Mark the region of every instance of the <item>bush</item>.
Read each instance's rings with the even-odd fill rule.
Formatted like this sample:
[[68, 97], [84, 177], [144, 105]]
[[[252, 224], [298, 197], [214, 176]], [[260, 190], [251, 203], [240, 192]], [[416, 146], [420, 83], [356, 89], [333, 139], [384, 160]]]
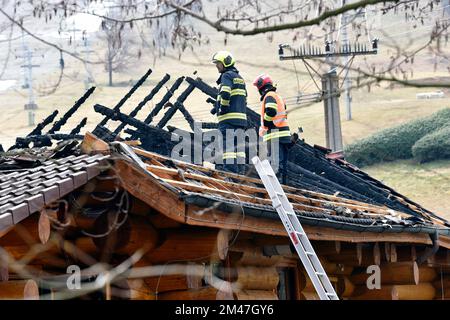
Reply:
[[450, 125], [450, 108], [446, 108], [432, 115], [422, 119], [412, 121], [395, 127], [383, 130], [368, 137], [360, 140], [346, 147], [345, 150], [346, 160], [358, 166], [362, 166], [374, 164], [378, 162], [412, 158], [412, 148], [416, 142], [425, 136], [439, 129]]
[[412, 148], [412, 152], [414, 159], [422, 163], [440, 159], [450, 158], [450, 122], [448, 126], [444, 127], [433, 132], [425, 136], [417, 141]]

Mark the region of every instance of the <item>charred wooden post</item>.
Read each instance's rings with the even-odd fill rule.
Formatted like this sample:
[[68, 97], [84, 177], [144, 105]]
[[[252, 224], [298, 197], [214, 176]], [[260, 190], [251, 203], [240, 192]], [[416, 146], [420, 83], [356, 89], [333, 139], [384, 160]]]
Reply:
[[53, 125], [47, 133], [52, 134], [58, 132], [61, 128], [67, 121], [80, 107], [89, 97], [94, 91], [95, 91], [96, 87], [91, 87], [91, 88], [87, 90], [83, 96], [78, 100], [75, 103], [58, 121], [53, 124]]
[[202, 79], [198, 77], [194, 79], [190, 77], [186, 77], [186, 80], [189, 84], [194, 86], [201, 91], [209, 96], [214, 99], [216, 99], [219, 93], [217, 88], [212, 87], [205, 83]]
[[16, 143], [12, 146], [11, 146], [9, 150], [10, 150], [21, 148], [27, 148], [29, 143], [27, 139], [29, 137], [42, 135], [42, 131], [44, 127], [53, 122], [59, 111], [57, 110], [56, 110], [41, 122], [25, 137], [17, 137], [16, 139]]
[[144, 121], [144, 123], [149, 124], [153, 121], [153, 119], [162, 109], [169, 101], [170, 99], [178, 89], [184, 80], [184, 77], [179, 77], [172, 86], [166, 93], [162, 99], [155, 105], [155, 107], [150, 113]]
[[46, 134], [44, 135], [28, 136], [24, 138], [19, 138], [21, 137], [16, 138], [16, 145], [14, 146], [16, 149], [16, 146], [21, 146], [21, 148], [27, 148], [29, 144], [33, 142], [35, 145], [42, 146], [51, 146], [52, 144], [52, 140], [64, 141], [65, 140], [83, 140], [84, 136], [83, 135], [75, 134]]
[[[120, 109], [125, 103], [134, 93], [145, 81], [149, 76], [152, 72], [150, 68], [137, 82], [126, 94], [116, 105], [113, 109], [115, 112], [120, 110]], [[98, 127], [103, 126], [107, 123], [110, 118], [109, 116], [105, 116], [105, 118], [96, 126]]]
[[[96, 104], [94, 107], [95, 111], [102, 114], [106, 117], [111, 120], [120, 121], [128, 125], [132, 126], [136, 128], [141, 132], [146, 135], [151, 134], [160, 134], [162, 131], [154, 127], [134, 118], [124, 114], [119, 111], [116, 111], [99, 104]], [[116, 135], [112, 132], [113, 136]]]
[[180, 110], [183, 114], [191, 127], [193, 130], [193, 125], [194, 121], [192, 117], [187, 111], [184, 107], [183, 104], [190, 94], [194, 91], [195, 87], [194, 85], [190, 84], [181, 94], [177, 99], [176, 101], [165, 114], [164, 116], [157, 125], [158, 128], [163, 128], [170, 120], [176, 112], [178, 110]]
[[40, 123], [36, 126], [36, 128], [31, 131], [27, 136], [27, 137], [30, 136], [41, 135], [42, 133], [43, 128], [54, 121], [55, 118], [59, 112], [60, 111], [56, 110], [46, 118]]
[[69, 134], [70, 135], [74, 135], [79, 134], [80, 130], [87, 124], [87, 117], [83, 118], [79, 124], [73, 129], [71, 131]]
[[[154, 96], [158, 93], [164, 84], [170, 79], [170, 75], [166, 74], [161, 81], [157, 83], [157, 84], [145, 98], [137, 105], [129, 115], [131, 117], [135, 117], [138, 113], [145, 105], [148, 102], [152, 100]], [[126, 125], [127, 124], [122, 123], [114, 130], [114, 134], [119, 134], [123, 129]]]
[[[120, 121], [138, 129], [132, 133], [139, 136], [142, 142], [142, 146], [145, 150], [156, 152], [160, 154], [170, 156], [171, 153], [176, 143], [172, 141], [172, 134], [166, 131], [144, 123], [141, 121], [98, 104], [93, 107], [98, 112], [107, 115], [113, 120]], [[98, 127], [102, 132], [97, 132], [96, 136], [100, 136], [104, 141], [114, 141], [116, 137], [114, 134], [104, 127]]]

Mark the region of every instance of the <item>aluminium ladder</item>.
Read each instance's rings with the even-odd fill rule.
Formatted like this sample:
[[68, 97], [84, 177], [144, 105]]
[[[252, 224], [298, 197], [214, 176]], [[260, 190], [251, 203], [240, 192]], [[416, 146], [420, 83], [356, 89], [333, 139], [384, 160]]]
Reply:
[[339, 300], [339, 299], [312, 246], [297, 217], [293, 208], [279, 182], [268, 160], [261, 161], [256, 155], [252, 161], [272, 201], [272, 204], [278, 213], [287, 232], [306, 270], [308, 275], [312, 282], [321, 300]]

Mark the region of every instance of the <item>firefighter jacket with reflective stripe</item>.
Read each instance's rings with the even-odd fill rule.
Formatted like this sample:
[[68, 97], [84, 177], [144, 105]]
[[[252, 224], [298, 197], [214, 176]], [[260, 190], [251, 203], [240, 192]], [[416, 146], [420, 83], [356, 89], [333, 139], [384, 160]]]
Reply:
[[280, 142], [284, 143], [288, 143], [291, 141], [290, 136], [290, 131], [287, 119], [286, 107], [284, 102], [282, 98], [274, 91], [268, 91], [265, 95], [262, 100], [261, 115], [261, 121], [259, 135], [263, 137], [263, 141], [268, 141], [273, 139], [278, 138]]
[[226, 123], [234, 126], [243, 127], [247, 126], [246, 104], [247, 98], [247, 93], [245, 83], [243, 79], [239, 74], [238, 70], [233, 67], [225, 69], [227, 70], [221, 75], [217, 82], [219, 85], [219, 93], [217, 98], [216, 107], [219, 123]]

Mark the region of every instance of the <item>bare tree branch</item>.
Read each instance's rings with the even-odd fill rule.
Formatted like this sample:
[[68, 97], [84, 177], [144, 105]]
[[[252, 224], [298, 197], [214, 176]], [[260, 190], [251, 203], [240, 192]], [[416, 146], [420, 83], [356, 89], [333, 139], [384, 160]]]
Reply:
[[45, 44], [46, 45], [54, 48], [69, 55], [78, 60], [85, 63], [96, 64], [102, 63], [103, 62], [93, 61], [88, 61], [82, 58], [76, 54], [65, 49], [61, 47], [54, 43], [48, 41], [38, 36], [34, 33], [30, 31], [26, 28], [19, 22], [17, 21], [9, 15], [1, 8], [0, 9], [0, 13], [4, 15], [7, 19], [17, 26], [26, 33], [35, 39]]
[[345, 5], [336, 9], [326, 11], [317, 17], [309, 20], [305, 20], [292, 23], [288, 23], [264, 27], [260, 28], [256, 27], [250, 30], [244, 30], [237, 28], [230, 28], [223, 25], [223, 19], [221, 19], [214, 21], [201, 14], [192, 11], [183, 6], [178, 5], [169, 0], [165, 0], [165, 3], [181, 12], [186, 14], [209, 25], [217, 30], [228, 34], [249, 36], [259, 34], [277, 31], [290, 30], [307, 26], [318, 25], [323, 21], [331, 17], [335, 17], [346, 12], [372, 5], [389, 2], [399, 2], [399, 0], [365, 0]]

